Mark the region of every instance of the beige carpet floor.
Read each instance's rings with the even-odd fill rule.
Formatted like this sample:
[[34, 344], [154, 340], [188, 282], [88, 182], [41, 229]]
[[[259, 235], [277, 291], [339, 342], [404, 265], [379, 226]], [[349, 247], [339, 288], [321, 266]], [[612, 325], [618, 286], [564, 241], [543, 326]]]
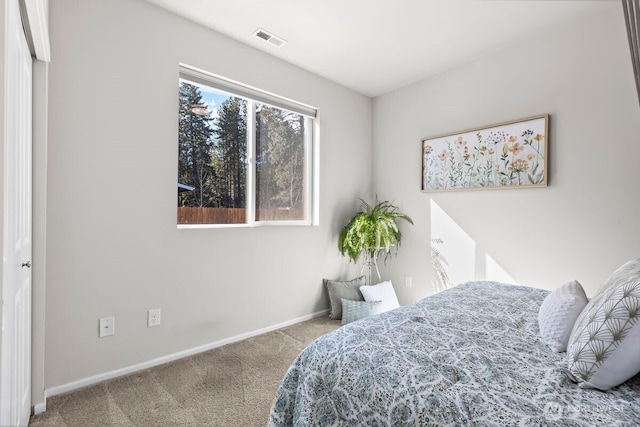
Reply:
[[300, 323], [159, 366], [47, 399], [47, 411], [43, 414], [31, 417], [29, 426], [79, 427], [96, 426], [209, 426], [234, 427], [266, 426], [271, 406], [280, 382], [289, 366], [302, 349], [315, 338], [339, 327], [339, 322], [322, 317]]

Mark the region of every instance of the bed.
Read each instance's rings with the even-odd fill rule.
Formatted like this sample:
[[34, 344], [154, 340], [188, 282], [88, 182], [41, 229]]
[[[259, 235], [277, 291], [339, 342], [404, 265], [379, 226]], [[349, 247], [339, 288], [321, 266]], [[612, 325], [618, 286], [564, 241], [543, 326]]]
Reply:
[[269, 422], [270, 426], [439, 426], [447, 425], [514, 426], [568, 425], [579, 426], [609, 425], [640, 426], [640, 374], [607, 392], [579, 388], [565, 375], [566, 353], [553, 353], [539, 337], [538, 311], [549, 291], [533, 288], [485, 281], [465, 283], [407, 306], [348, 324], [315, 340], [296, 358], [283, 379], [274, 401]]

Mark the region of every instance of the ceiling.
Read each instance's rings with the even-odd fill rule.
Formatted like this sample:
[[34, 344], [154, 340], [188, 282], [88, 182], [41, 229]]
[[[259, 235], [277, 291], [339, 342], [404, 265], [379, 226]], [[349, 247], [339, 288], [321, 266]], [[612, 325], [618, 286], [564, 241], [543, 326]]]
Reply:
[[[543, 35], [547, 31], [588, 15], [596, 15], [618, 5], [619, 1], [592, 0], [588, 1], [464, 0], [190, 0], [146, 0], [152, 3], [253, 47], [371, 97], [375, 97], [529, 39]], [[253, 35], [259, 27], [286, 41], [285, 45], [277, 47]]]

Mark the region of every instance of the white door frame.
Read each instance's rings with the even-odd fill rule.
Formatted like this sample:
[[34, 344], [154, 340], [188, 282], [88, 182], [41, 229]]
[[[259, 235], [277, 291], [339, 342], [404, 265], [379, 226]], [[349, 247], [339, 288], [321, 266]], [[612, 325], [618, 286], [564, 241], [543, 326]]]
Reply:
[[33, 239], [32, 306], [32, 386], [31, 395], [34, 415], [46, 412], [45, 378], [45, 325], [46, 263], [47, 161], [48, 97], [48, 63], [50, 59], [49, 20], [49, 0], [20, 0], [23, 24], [32, 54], [35, 58], [33, 62]]
[[32, 59], [23, 29], [18, 0], [5, 0], [2, 15], [3, 28], [2, 65], [3, 69], [2, 92], [2, 143], [3, 147], [2, 186], [2, 271], [1, 292], [2, 300], [0, 320], [1, 324], [0, 381], [0, 425], [17, 426], [27, 425], [31, 412], [31, 297], [32, 210]]

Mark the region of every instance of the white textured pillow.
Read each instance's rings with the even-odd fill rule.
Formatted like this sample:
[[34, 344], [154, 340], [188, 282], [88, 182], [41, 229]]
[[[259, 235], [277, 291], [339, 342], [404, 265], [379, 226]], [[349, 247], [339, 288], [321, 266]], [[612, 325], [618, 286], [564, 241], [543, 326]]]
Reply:
[[540, 308], [538, 317], [540, 333], [543, 340], [550, 348], [553, 352], [562, 352], [566, 351], [569, 340], [574, 324], [582, 311], [589, 301], [581, 285], [578, 281], [574, 280], [563, 285], [552, 292], [545, 299]]
[[385, 281], [375, 285], [366, 285], [359, 288], [366, 302], [367, 301], [381, 301], [382, 303], [377, 313], [381, 313], [400, 307], [396, 294], [391, 281]]
[[626, 263], [614, 272], [603, 286], [587, 305], [574, 325], [567, 351], [568, 366], [567, 375], [582, 388], [596, 388], [602, 390], [607, 390], [624, 382], [640, 372], [640, 257]]

